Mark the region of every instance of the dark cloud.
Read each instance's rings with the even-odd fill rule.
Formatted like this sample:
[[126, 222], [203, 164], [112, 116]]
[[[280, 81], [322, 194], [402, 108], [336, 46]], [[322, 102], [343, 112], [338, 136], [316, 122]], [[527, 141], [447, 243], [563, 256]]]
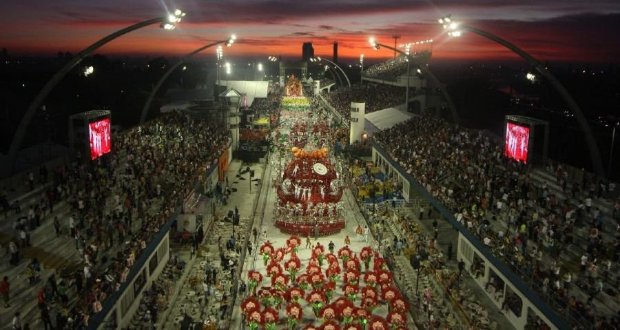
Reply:
[[559, 17], [543, 21], [534, 22], [512, 21], [497, 21], [491, 20], [475, 22], [476, 27], [500, 36], [541, 59], [574, 60], [581, 58], [586, 61], [605, 62], [616, 62], [620, 55], [620, 45], [618, 41], [617, 31], [620, 31], [620, 14], [601, 15], [597, 14], [583, 14]]
[[[553, 12], [557, 15], [563, 15], [579, 13], [595, 8], [597, 12], [620, 11], [620, 7], [616, 0], [595, 0], [596, 4], [572, 0], [548, 0], [543, 2], [539, 0], [446, 0], [436, 3], [421, 0], [343, 1], [331, 0], [295, 1], [294, 6], [290, 0], [253, 0], [251, 1], [202, 2], [195, 4], [188, 19], [192, 21], [242, 23], [249, 21], [268, 24], [294, 22], [298, 20], [321, 19], [332, 17], [363, 15], [377, 15], [393, 13], [418, 12], [426, 11], [435, 12], [437, 17], [450, 12], [457, 12], [465, 10], [471, 13], [480, 8], [481, 15], [490, 11], [519, 12], [524, 11]], [[319, 29], [329, 30], [335, 27], [328, 25], [318, 25]], [[429, 17], [428, 21], [435, 21], [436, 17]]]
[[314, 36], [314, 33], [310, 32], [293, 32], [295, 33], [291, 33], [291, 35], [296, 36]]
[[[620, 31], [620, 2], [616, 0], [434, 0], [322, 0], [304, 1], [282, 0], [201, 0], [196, 1], [180, 1], [188, 14], [177, 30], [164, 36], [144, 30], [126, 37], [157, 49], [159, 38], [175, 39], [175, 44], [181, 49], [193, 47], [232, 31], [239, 32], [239, 43], [258, 53], [269, 51], [268, 47], [276, 47], [283, 52], [297, 52], [301, 42], [310, 41], [327, 49], [333, 41], [339, 41], [341, 54], [366, 52], [368, 35], [374, 35], [385, 43], [392, 43], [391, 35], [402, 35], [401, 42], [428, 39], [440, 39], [435, 52], [437, 56], [466, 56], [506, 54], [499, 45], [485, 39], [467, 34], [457, 40], [443, 39], [441, 28], [434, 19], [444, 13], [454, 13], [454, 18], [463, 17], [470, 24], [503, 37], [542, 60], [574, 60], [619, 62], [620, 44], [615, 31]], [[7, 28], [0, 32], [0, 39], [6, 42], [8, 47], [19, 49], [40, 47], [40, 40], [45, 39], [53, 49], [55, 43], [78, 48], [110, 32], [146, 19], [165, 15], [166, 9], [161, 1], [127, 0], [88, 1], [62, 0], [51, 1], [30, 0], [26, 1], [0, 1]], [[123, 42], [124, 38], [111, 46]]]
[[283, 0], [269, 0], [267, 1], [229, 1], [215, 5], [205, 5], [196, 7], [190, 20], [201, 19], [208, 21], [218, 21], [241, 22], [248, 20], [256, 22], [290, 22], [301, 19], [321, 18], [348, 15], [375, 14], [419, 9], [424, 7], [429, 8], [426, 3], [418, 1], [406, 1], [388, 0], [380, 2], [372, 1], [355, 1], [351, 2], [341, 1], [296, 1], [292, 6], [291, 1]]

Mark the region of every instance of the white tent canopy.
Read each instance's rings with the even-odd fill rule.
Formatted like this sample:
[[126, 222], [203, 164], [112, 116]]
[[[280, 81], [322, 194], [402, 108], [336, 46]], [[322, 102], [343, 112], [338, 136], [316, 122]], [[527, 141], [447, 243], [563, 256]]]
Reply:
[[388, 129], [397, 124], [405, 121], [413, 117], [414, 115], [403, 110], [398, 107], [393, 107], [366, 114], [364, 118], [380, 131]]
[[266, 98], [268, 93], [269, 81], [244, 81], [222, 80], [220, 83], [221, 86], [225, 86], [229, 88], [237, 91], [246, 97], [246, 104], [243, 105], [251, 106], [254, 98]]

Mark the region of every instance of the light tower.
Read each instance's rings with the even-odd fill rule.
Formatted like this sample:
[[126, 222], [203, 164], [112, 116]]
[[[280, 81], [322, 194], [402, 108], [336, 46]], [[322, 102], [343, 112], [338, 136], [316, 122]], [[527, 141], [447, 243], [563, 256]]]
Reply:
[[[397, 42], [399, 38], [400, 40], [401, 36], [399, 35], [393, 35], [392, 37], [394, 40], [394, 48], [396, 49], [397, 47]], [[396, 57], [396, 55], [397, 53], [395, 49], [394, 52], [394, 60]]]

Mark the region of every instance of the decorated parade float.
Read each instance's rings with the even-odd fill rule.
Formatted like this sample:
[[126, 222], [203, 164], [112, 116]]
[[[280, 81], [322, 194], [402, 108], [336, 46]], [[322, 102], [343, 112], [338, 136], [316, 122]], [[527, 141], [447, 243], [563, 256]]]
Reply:
[[283, 107], [294, 104], [292, 112], [298, 112], [301, 116], [286, 116], [282, 123], [282, 128], [278, 134], [283, 132], [289, 139], [280, 145], [282, 164], [279, 164], [280, 174], [276, 180], [276, 187], [278, 198], [276, 209], [276, 220], [275, 224], [281, 231], [292, 234], [322, 236], [336, 233], [346, 226], [340, 203], [343, 194], [343, 190], [337, 169], [332, 163], [327, 145], [329, 141], [329, 126], [325, 121], [320, 119], [312, 113], [308, 99], [304, 97], [290, 96], [291, 92], [298, 96], [296, 85], [302, 86], [293, 75], [289, 80], [285, 89], [287, 94], [283, 99]]
[[328, 148], [323, 148], [310, 151], [296, 147], [292, 147], [293, 158], [283, 169], [282, 177], [277, 186], [278, 204], [276, 210], [276, 226], [284, 232], [302, 235], [327, 235], [339, 232], [345, 225], [344, 219], [339, 202], [342, 197], [343, 191], [335, 168], [328, 159]]

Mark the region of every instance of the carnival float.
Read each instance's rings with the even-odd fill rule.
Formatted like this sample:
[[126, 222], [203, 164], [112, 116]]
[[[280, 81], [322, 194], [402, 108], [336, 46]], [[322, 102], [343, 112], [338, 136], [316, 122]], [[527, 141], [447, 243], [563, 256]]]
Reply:
[[280, 141], [280, 155], [281, 163], [277, 166], [279, 174], [275, 184], [278, 198], [275, 208], [276, 226], [282, 231], [289, 234], [322, 236], [337, 233], [346, 226], [340, 201], [343, 194], [343, 189], [338, 170], [334, 165], [328, 148], [330, 131], [327, 122], [312, 112], [310, 106], [311, 102], [306, 97], [297, 97], [287, 94], [298, 90], [294, 86], [300, 83], [293, 75], [287, 83], [286, 88], [287, 95], [283, 98], [282, 105], [289, 112], [284, 117], [277, 135], [289, 137], [286, 141]]

